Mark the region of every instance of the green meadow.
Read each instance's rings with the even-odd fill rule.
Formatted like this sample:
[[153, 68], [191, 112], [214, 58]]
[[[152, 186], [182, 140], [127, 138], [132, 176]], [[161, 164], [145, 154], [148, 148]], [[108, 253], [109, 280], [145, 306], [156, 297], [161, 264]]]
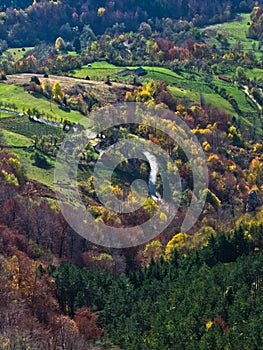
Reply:
[[73, 122], [77, 122], [83, 117], [80, 112], [72, 110], [69, 113], [61, 109], [58, 104], [51, 102], [44, 97], [39, 95], [33, 95], [26, 92], [22, 87], [0, 83], [0, 101], [3, 103], [8, 103], [15, 104], [17, 107], [19, 112], [27, 111], [28, 108], [32, 109], [35, 108], [41, 113], [50, 115], [55, 118], [59, 123], [61, 119], [67, 119]]
[[[191, 74], [185, 71], [183, 71], [179, 74], [167, 68], [159, 67], [154, 67], [145, 66], [144, 68], [148, 73], [146, 76], [138, 78], [143, 82], [147, 82], [152, 79], [159, 80], [163, 80], [167, 82], [172, 93], [175, 97], [180, 98], [187, 99], [193, 102], [199, 101], [200, 93], [204, 93], [207, 103], [210, 103], [222, 110], [231, 115], [235, 115], [237, 114], [229, 102], [209, 87], [209, 85], [204, 81], [203, 76], [197, 73]], [[125, 69], [125, 68], [132, 69], [138, 68], [133, 66], [125, 67], [118, 67], [106, 62], [94, 62], [91, 67], [83, 66], [82, 69], [71, 72], [72, 76], [82, 78], [86, 76], [88, 72], [90, 77], [98, 75], [97, 78], [101, 77], [106, 78], [107, 75], [110, 75], [112, 79], [118, 79], [117, 73]], [[225, 88], [227, 92], [233, 95], [244, 114], [257, 113], [256, 107], [252, 101], [248, 102], [243, 91], [238, 90], [237, 86], [233, 84], [224, 82], [219, 80], [216, 75], [213, 78], [213, 83], [220, 88]], [[254, 71], [254, 75], [259, 72]], [[249, 72], [252, 76], [253, 71]], [[261, 73], [263, 75], [263, 69]]]
[[8, 55], [10, 55], [12, 56], [14, 60], [18, 60], [22, 58], [27, 52], [33, 49], [33, 47], [27, 47], [23, 48], [9, 48], [2, 54], [3, 56], [4, 57]]
[[42, 169], [32, 164], [34, 163], [31, 157], [35, 151], [32, 146], [32, 141], [30, 138], [20, 134], [16, 132], [11, 132], [4, 129], [0, 126], [1, 131], [0, 132], [0, 143], [7, 147], [8, 151], [13, 152], [17, 154], [21, 160], [25, 169], [28, 178], [38, 181], [52, 188], [54, 187], [54, 168], [55, 160], [51, 157], [46, 157], [51, 167], [48, 169]]
[[244, 52], [252, 52], [256, 54], [257, 58], [260, 58], [263, 52], [262, 50], [258, 50], [258, 41], [246, 37], [249, 27], [249, 23], [251, 23], [250, 14], [238, 14], [235, 21], [227, 22], [219, 24], [209, 26], [204, 28], [203, 31], [205, 34], [205, 41], [210, 45], [215, 45], [216, 48], [221, 49], [223, 45], [216, 39], [216, 35], [219, 33], [226, 37], [230, 47], [236, 44], [240, 40], [241, 47]]

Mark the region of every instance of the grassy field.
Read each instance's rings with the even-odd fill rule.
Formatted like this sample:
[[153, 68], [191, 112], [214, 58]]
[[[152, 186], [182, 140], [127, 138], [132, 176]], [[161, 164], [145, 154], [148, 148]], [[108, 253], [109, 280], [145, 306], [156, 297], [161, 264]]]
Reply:
[[[101, 61], [92, 63], [92, 67], [84, 66], [81, 69], [70, 72], [69, 76], [73, 76], [79, 78], [86, 78], [86, 76], [89, 76], [91, 80], [105, 80], [109, 76], [112, 78], [118, 78], [118, 80], [124, 81], [128, 78], [122, 78], [117, 76], [117, 72], [118, 73], [127, 68], [132, 70], [133, 69], [138, 68], [138, 66], [134, 66], [120, 67], [116, 66], [105, 61]], [[146, 79], [153, 79], [164, 80], [170, 83], [175, 83], [178, 79], [183, 80], [183, 77], [172, 71], [168, 69], [161, 67], [150, 67], [146, 66], [142, 67], [148, 72]]]
[[254, 79], [255, 77], [258, 81], [259, 80], [263, 81], [263, 69], [258, 68], [255, 68], [251, 69], [246, 69], [245, 72], [247, 76], [250, 79]]
[[83, 117], [78, 111], [74, 111], [66, 112], [59, 108], [58, 104], [52, 103], [52, 112], [50, 106], [50, 101], [43, 97], [36, 97], [32, 95], [27, 93], [22, 87], [0, 83], [0, 101], [6, 103], [12, 103], [16, 105], [19, 112], [25, 111], [29, 108], [34, 108], [34, 107], [38, 109], [40, 113], [49, 114], [56, 118], [59, 123], [61, 119], [67, 119], [73, 122], [77, 122]]
[[219, 95], [217, 94], [204, 94], [206, 104], [210, 104], [219, 109], [230, 116], [234, 116], [238, 117], [237, 113], [229, 102]]
[[68, 51], [67, 54], [72, 56], [75, 57], [76, 57], [80, 55], [75, 51]]
[[101, 69], [110, 68], [108, 69], [112, 68], [114, 69], [118, 68], [120, 67], [118, 67], [113, 64], [109, 63], [105, 61], [96, 61], [98, 62], [93, 62], [92, 64], [92, 68], [95, 69]]
[[84, 79], [88, 76], [91, 80], [106, 80], [107, 76], [113, 77], [119, 72], [123, 70], [123, 68], [117, 68], [119, 67], [111, 68], [106, 68], [108, 67], [102, 68], [97, 68], [93, 67], [83, 66], [82, 68], [69, 73], [68, 76], [73, 76], [77, 78], [81, 78]]
[[[163, 67], [153, 67], [145, 66], [144, 68], [148, 73], [146, 76], [138, 78], [144, 83], [145, 83], [151, 80], [164, 80], [169, 84], [169, 88], [174, 97], [181, 99], [184, 103], [188, 104], [192, 102], [198, 102], [200, 98], [200, 93], [203, 93], [205, 98], [206, 102], [218, 108], [231, 116], [239, 117], [239, 116], [231, 104], [212, 89], [208, 85], [202, 78], [202, 75], [196, 73], [191, 75], [187, 72], [184, 71], [179, 74]], [[244, 92], [240, 91], [234, 84], [226, 83], [218, 79], [216, 75], [213, 78], [213, 83], [219, 87], [217, 88], [224, 88], [228, 94], [232, 94], [237, 102], [245, 117], [243, 119], [245, 125], [253, 125], [254, 121], [258, 118], [258, 113], [255, 104], [250, 100], [246, 98]], [[126, 67], [118, 67], [106, 62], [94, 62], [91, 67], [85, 66], [81, 69], [71, 74], [74, 76], [83, 78], [88, 74], [90, 78], [95, 77], [99, 79], [106, 79], [107, 74], [114, 78], [120, 79], [116, 74]], [[220, 25], [229, 28], [230, 33], [236, 25], [237, 25], [237, 31], [233, 31], [238, 34], [239, 26], [240, 25], [230, 22]], [[259, 72], [255, 69], [250, 71], [250, 75], [255, 74]], [[134, 69], [138, 67], [129, 66], [125, 68]], [[246, 17], [241, 24], [244, 25], [246, 21], [247, 17]], [[263, 78], [263, 71], [259, 70]], [[230, 71], [230, 77], [232, 74]], [[121, 79], [127, 79], [127, 77]]]
[[29, 158], [35, 153], [33, 148], [31, 139], [23, 135], [13, 132], [8, 131], [1, 128], [0, 137], [0, 143], [5, 144], [3, 145], [7, 146], [8, 151], [16, 153], [18, 155], [22, 162], [26, 171], [28, 178], [38, 181], [52, 188], [54, 187], [54, 167], [55, 162], [53, 158], [47, 157], [48, 162], [50, 163], [51, 167], [50, 169], [44, 169], [34, 166], [33, 161]]
[[[153, 67], [146, 66], [142, 67], [148, 72], [144, 79], [152, 79], [163, 80], [170, 84], [177, 83], [184, 80], [184, 76], [178, 74], [174, 72], [169, 69], [161, 67]], [[137, 68], [138, 67], [127, 67], [131, 69]]]
[[193, 102], [199, 100], [199, 93], [195, 92], [185, 89], [174, 86], [169, 86], [169, 90], [170, 90], [174, 97], [182, 99], [186, 99]]
[[0, 135], [1, 139], [1, 141], [4, 145], [9, 147], [11, 146], [15, 148], [22, 147], [28, 147], [32, 146], [32, 142], [31, 139], [23, 135], [17, 134], [18, 133], [8, 131], [4, 129], [1, 129]]
[[62, 138], [63, 134], [63, 133], [62, 129], [43, 124], [38, 123], [30, 121], [27, 116], [12, 116], [8, 118], [4, 118], [0, 119], [0, 128], [6, 130], [17, 133], [17, 134], [25, 136], [30, 138], [34, 135], [36, 135], [40, 137], [44, 135], [55, 135], [61, 138]]
[[84, 65], [81, 69], [75, 70], [66, 75], [77, 77], [75, 78], [80, 78], [85, 79], [88, 75], [91, 80], [105, 80], [108, 76], [112, 77], [116, 75], [116, 74], [124, 69], [125, 68], [119, 67], [118, 67], [105, 61], [97, 61], [99, 62], [94, 62], [90, 68], [88, 65]]
[[[220, 33], [227, 38], [230, 47], [237, 43], [239, 39], [241, 42], [241, 47], [243, 51], [248, 52], [254, 52], [258, 59], [260, 58], [263, 52], [262, 50], [258, 50], [258, 42], [255, 40], [246, 37], [249, 27], [248, 23], [251, 23], [250, 14], [241, 14], [237, 16], [235, 21], [218, 24], [209, 26], [203, 29], [206, 34], [205, 41], [210, 45], [215, 45], [219, 49], [221, 49], [222, 45], [216, 38], [216, 34]], [[257, 44], [255, 46], [255, 51], [253, 48], [253, 44]]]
[[7, 56], [9, 53], [13, 58], [14, 60], [18, 60], [22, 58], [27, 52], [33, 49], [33, 47], [27, 47], [25, 48], [10, 48], [3, 53], [3, 57]]

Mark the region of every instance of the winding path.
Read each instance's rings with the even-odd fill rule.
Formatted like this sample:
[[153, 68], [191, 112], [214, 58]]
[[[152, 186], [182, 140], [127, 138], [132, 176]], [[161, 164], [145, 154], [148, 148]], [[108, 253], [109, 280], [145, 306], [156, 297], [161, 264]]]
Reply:
[[249, 87], [247, 85], [243, 86], [244, 90], [243, 90], [246, 95], [254, 102], [259, 110], [260, 111], [262, 111], [262, 107], [257, 101], [254, 97], [254, 96], [249, 93]]
[[254, 102], [258, 109], [260, 114], [261, 124], [262, 122], [262, 128], [263, 126], [263, 111], [262, 107], [257, 101], [252, 94], [249, 93], [249, 87], [246, 85], [244, 85], [243, 88], [244, 88], [243, 90], [246, 96], [247, 96]]

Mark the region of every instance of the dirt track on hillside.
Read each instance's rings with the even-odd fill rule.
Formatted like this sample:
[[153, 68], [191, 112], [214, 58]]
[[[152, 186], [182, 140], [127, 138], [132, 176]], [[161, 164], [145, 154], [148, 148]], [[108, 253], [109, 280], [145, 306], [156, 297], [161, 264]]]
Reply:
[[[69, 85], [79, 84], [89, 86], [98, 86], [102, 87], [106, 89], [111, 87], [104, 82], [102, 81], [87, 80], [78, 78], [64, 76], [50, 75], [49, 74], [48, 78], [44, 78], [43, 75], [39, 74], [29, 73], [20, 73], [22, 74], [17, 74], [7, 75], [7, 80], [2, 82], [9, 84], [22, 85], [29, 83], [32, 76], [36, 76], [38, 77], [40, 81], [48, 79], [51, 83], [57, 81], [62, 84]], [[128, 84], [112, 82], [112, 87], [118, 87], [123, 88], [130, 86]]]
[[132, 90], [134, 87], [131, 85], [120, 83], [112, 82], [110, 86], [104, 83], [106, 82], [100, 81], [88, 80], [77, 78], [64, 76], [50, 75], [45, 79], [42, 74], [24, 73], [19, 74], [7, 75], [7, 80], [1, 82], [6, 84], [22, 86], [28, 85], [32, 76], [37, 76], [41, 82], [44, 80], [50, 81], [51, 86], [55, 82], [59, 82], [62, 88], [62, 90], [67, 91], [72, 87], [76, 85], [81, 85], [87, 92], [92, 93], [99, 96], [103, 103], [113, 103], [119, 100], [118, 95], [118, 91], [126, 90]]

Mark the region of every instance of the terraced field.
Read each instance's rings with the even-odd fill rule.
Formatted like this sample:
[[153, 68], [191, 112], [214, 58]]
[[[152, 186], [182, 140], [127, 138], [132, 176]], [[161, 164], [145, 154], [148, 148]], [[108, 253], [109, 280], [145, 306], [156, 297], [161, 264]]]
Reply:
[[[203, 93], [206, 103], [210, 104], [218, 108], [227, 114], [239, 118], [244, 126], [256, 128], [258, 134], [263, 135], [259, 113], [256, 105], [251, 99], [246, 97], [244, 91], [239, 90], [236, 84], [225, 82], [219, 79], [216, 74], [212, 78], [213, 84], [217, 86], [218, 90], [214, 91], [204, 80], [203, 76], [197, 72], [189, 74], [187, 71], [181, 71], [179, 74], [169, 69], [162, 67], [156, 67], [142, 66], [147, 71], [147, 75], [137, 79], [144, 84], [151, 80], [163, 80], [167, 82], [170, 90], [174, 97], [181, 99], [185, 104], [189, 104], [200, 101], [200, 93]], [[132, 81], [132, 77], [119, 77], [118, 73], [127, 68], [133, 70], [138, 66], [119, 67], [104, 61], [105, 62], [94, 62], [91, 67], [84, 66], [79, 70], [69, 73], [76, 78], [82, 78], [87, 76], [105, 80], [108, 74], [113, 81]], [[235, 22], [225, 23], [221, 25], [226, 30], [233, 34], [232, 41], [240, 30], [240, 25], [245, 26], [248, 17], [245, 15], [241, 23]], [[222, 97], [219, 89], [225, 89], [227, 95], [232, 95], [236, 101], [239, 109], [243, 112], [240, 114], [226, 98]], [[263, 70], [257, 69], [246, 70], [248, 77], [259, 76], [263, 78]], [[233, 73], [231, 71], [225, 74], [232, 78]], [[252, 44], [251, 39], [246, 39], [244, 42]]]

